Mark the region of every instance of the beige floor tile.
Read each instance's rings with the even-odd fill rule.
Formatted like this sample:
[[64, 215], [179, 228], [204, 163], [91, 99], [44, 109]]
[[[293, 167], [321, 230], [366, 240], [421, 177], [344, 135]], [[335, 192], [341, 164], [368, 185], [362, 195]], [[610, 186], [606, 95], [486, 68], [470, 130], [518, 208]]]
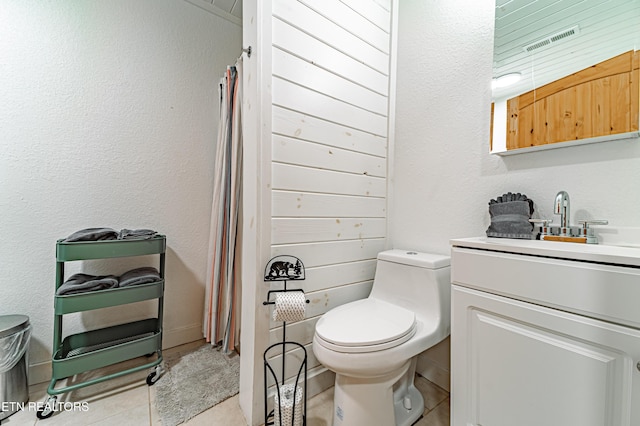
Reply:
[[127, 411], [121, 412], [113, 416], [107, 417], [94, 423], [90, 423], [91, 426], [111, 426], [115, 425], [120, 426], [136, 426], [149, 425], [150, 421], [149, 406], [148, 405], [142, 405]]
[[157, 392], [155, 386], [150, 386], [149, 389], [150, 413], [150, 424], [153, 426], [161, 426], [160, 416], [156, 404], [156, 398]]
[[5, 419], [1, 421], [3, 426], [20, 426], [35, 425], [37, 419], [35, 411], [29, 409], [28, 403], [27, 403], [24, 410], [17, 411], [16, 413]]
[[425, 413], [424, 417], [417, 422], [415, 426], [450, 426], [450, 400], [448, 397], [438, 405], [432, 410]]
[[[37, 422], [43, 426], [73, 425], [85, 426], [133, 409], [144, 406], [148, 414], [149, 406], [149, 393], [147, 383], [130, 383], [118, 387], [114, 382], [113, 387], [103, 388], [101, 393], [89, 387], [59, 395], [58, 402], [64, 403], [71, 408], [55, 413], [48, 419]], [[81, 409], [74, 409], [73, 403], [81, 404], [86, 403], [86, 412]]]
[[85, 426], [93, 422], [98, 421], [104, 418], [102, 413], [91, 412], [91, 409], [85, 412], [81, 408], [77, 410], [71, 409], [58, 411], [54, 412], [52, 416], [46, 419], [38, 420], [36, 424], [39, 426]]
[[331, 426], [333, 418], [333, 387], [311, 398], [307, 403], [307, 426]]
[[[9, 426], [56, 426], [60, 425], [69, 426], [105, 425], [132, 426], [148, 425], [162, 426], [155, 404], [156, 392], [154, 386], [147, 386], [145, 379], [151, 369], [146, 369], [122, 377], [62, 394], [59, 398], [59, 402], [86, 402], [89, 408], [87, 412], [70, 410], [56, 413], [49, 419], [37, 420], [35, 411], [27, 411], [19, 413], [4, 421]], [[425, 416], [416, 424], [420, 426], [449, 426], [449, 393], [420, 376], [416, 376], [415, 384], [425, 398]], [[226, 400], [188, 421], [185, 426], [245, 426], [246, 422], [238, 403], [238, 395]], [[310, 399], [307, 403], [307, 426], [331, 426], [333, 414], [333, 386], [327, 390]], [[99, 375], [123, 369], [140, 362], [147, 363], [146, 359], [136, 359], [96, 372], [85, 373], [85, 375], [74, 378], [69, 382], [81, 382], [94, 374]], [[48, 382], [29, 387], [30, 401], [45, 402]], [[186, 353], [202, 345], [203, 340], [163, 351], [165, 356]], [[59, 385], [65, 385], [64, 380]]]
[[425, 411], [429, 411], [433, 409], [437, 406], [449, 396], [448, 392], [439, 387], [421, 376], [416, 375], [414, 383], [423, 396], [425, 404]]
[[235, 395], [200, 414], [185, 423], [185, 426], [244, 426], [247, 424], [238, 402], [238, 395]]
[[333, 386], [323, 392], [312, 397], [307, 403], [307, 407], [308, 411], [310, 410], [314, 410], [318, 408], [323, 407], [328, 403], [333, 404], [334, 390]]

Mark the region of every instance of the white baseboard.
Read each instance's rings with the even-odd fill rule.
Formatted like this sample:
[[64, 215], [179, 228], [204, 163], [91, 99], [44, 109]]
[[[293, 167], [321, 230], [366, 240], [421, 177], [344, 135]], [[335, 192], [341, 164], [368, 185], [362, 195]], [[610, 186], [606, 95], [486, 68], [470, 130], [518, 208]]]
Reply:
[[311, 369], [308, 373], [308, 378], [307, 389], [308, 397], [310, 398], [334, 386], [335, 380], [335, 373], [327, 368], [321, 366]]
[[171, 330], [163, 330], [163, 335], [162, 348], [166, 349], [203, 339], [202, 324], [195, 324]]
[[52, 370], [51, 361], [47, 361], [39, 363], [30, 365], [28, 373], [28, 384], [32, 385], [51, 381], [52, 375]]

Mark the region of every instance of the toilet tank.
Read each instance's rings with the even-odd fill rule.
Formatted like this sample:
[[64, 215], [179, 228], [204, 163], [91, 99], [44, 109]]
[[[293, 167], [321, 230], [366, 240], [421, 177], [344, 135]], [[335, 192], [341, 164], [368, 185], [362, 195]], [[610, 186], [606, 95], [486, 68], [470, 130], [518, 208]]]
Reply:
[[423, 317], [427, 320], [440, 322], [443, 318], [449, 319], [450, 313], [450, 257], [436, 254], [423, 253], [407, 250], [394, 249], [378, 253], [374, 282], [370, 296], [379, 299], [404, 307], [415, 312], [418, 317]]

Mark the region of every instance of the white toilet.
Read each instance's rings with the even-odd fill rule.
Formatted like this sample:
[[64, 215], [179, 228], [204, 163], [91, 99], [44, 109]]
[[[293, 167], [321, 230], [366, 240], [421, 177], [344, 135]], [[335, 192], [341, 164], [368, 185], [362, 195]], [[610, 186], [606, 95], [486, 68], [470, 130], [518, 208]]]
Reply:
[[335, 373], [333, 425], [358, 426], [407, 426], [419, 419], [424, 410], [424, 400], [414, 385], [414, 378], [417, 355], [446, 338], [450, 332], [450, 257], [402, 250], [390, 250], [379, 253], [373, 287], [368, 298], [345, 304], [327, 312], [318, 320], [313, 341], [313, 351], [319, 361]]

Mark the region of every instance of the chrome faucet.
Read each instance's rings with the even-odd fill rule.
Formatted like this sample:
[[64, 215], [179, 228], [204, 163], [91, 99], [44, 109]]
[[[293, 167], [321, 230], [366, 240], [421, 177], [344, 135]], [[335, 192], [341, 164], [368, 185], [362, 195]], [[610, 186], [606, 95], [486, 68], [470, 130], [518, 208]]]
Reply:
[[565, 191], [560, 191], [556, 196], [554, 206], [554, 214], [560, 214], [560, 236], [570, 236], [571, 232], [570, 227], [570, 202], [568, 193]]
[[[591, 244], [598, 244], [598, 239], [590, 225], [608, 225], [608, 220], [596, 220], [590, 219], [577, 221], [583, 226], [572, 233], [570, 222], [570, 200], [567, 191], [561, 191], [557, 193], [554, 204], [554, 214], [560, 215], [560, 226], [550, 226], [552, 219], [529, 219], [529, 222], [536, 224], [540, 227], [540, 233], [538, 239], [543, 240], [584, 243]], [[553, 229], [559, 228], [559, 234], [554, 234]]]

